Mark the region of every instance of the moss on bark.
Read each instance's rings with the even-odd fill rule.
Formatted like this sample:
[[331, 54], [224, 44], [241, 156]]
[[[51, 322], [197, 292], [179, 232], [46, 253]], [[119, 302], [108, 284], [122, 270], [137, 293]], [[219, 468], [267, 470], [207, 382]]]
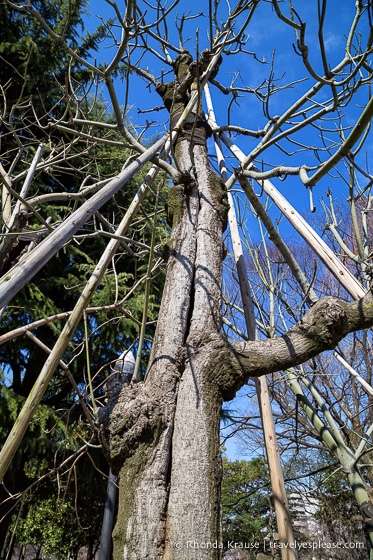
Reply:
[[150, 445], [142, 442], [138, 447], [133, 455], [126, 461], [119, 474], [119, 489], [120, 499], [118, 505], [118, 511], [117, 520], [113, 534], [113, 560], [123, 560], [125, 547], [127, 549], [127, 555], [130, 557], [132, 543], [127, 538], [127, 527], [135, 506], [135, 499], [136, 491], [140, 484], [144, 472], [153, 452], [154, 446], [148, 446]]
[[[203, 398], [207, 419], [206, 423], [207, 429], [207, 439], [209, 463], [210, 471], [208, 475], [208, 496], [211, 506], [211, 535], [215, 535], [217, 541], [221, 542], [221, 513], [220, 494], [222, 474], [222, 467], [220, 447], [220, 417], [222, 402], [219, 390], [216, 384], [212, 384], [208, 379], [204, 378], [202, 385], [202, 390]], [[221, 558], [221, 549], [214, 549], [217, 559]]]
[[167, 221], [171, 228], [175, 228], [180, 219], [181, 214], [184, 201], [184, 185], [178, 184], [170, 187], [168, 194], [168, 198], [166, 207], [167, 213]]

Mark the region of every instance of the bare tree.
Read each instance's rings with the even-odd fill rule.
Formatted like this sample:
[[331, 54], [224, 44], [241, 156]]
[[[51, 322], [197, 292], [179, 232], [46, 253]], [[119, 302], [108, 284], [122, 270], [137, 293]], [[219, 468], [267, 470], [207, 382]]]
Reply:
[[[361, 284], [316, 233], [279, 194], [269, 178], [297, 178], [296, 187], [311, 190], [329, 174], [343, 173], [343, 161], [355, 163], [368, 134], [373, 107], [369, 94], [371, 79], [371, 3], [359, 1], [349, 13], [342, 48], [328, 60], [328, 24], [335, 31], [326, 0], [318, 3], [318, 11], [306, 27], [306, 7], [254, 0], [230, 5], [210, 2], [207, 7], [206, 41], [198, 29], [205, 15], [185, 11], [184, 2], [154, 5], [128, 2], [123, 14], [117, 4], [108, 1], [114, 18], [103, 22], [114, 53], [110, 62], [102, 66], [83, 58], [45, 22], [33, 3], [18, 4], [5, 0], [8, 7], [38, 20], [47, 34], [64, 46], [71, 60], [85, 67], [106, 86], [117, 122], [109, 126], [90, 119], [85, 94], [73, 82], [67, 83], [68, 108], [61, 119], [52, 115], [47, 130], [59, 130], [79, 141], [87, 141], [87, 149], [104, 140], [97, 130], [120, 133], [120, 145], [141, 154], [107, 185], [96, 184], [84, 192], [88, 199], [71, 212], [47, 237], [8, 271], [0, 282], [2, 307], [6, 305], [14, 295], [142, 166], [150, 160], [168, 172], [173, 183], [168, 195], [168, 217], [171, 227], [167, 272], [158, 322], [145, 380], [126, 387], [99, 412], [100, 434], [114, 473], [119, 475], [119, 512], [114, 536], [115, 558], [190, 558], [197, 548], [199, 559], [221, 557], [219, 488], [221, 479], [219, 429], [220, 406], [251, 378], [292, 368], [333, 349], [349, 334], [373, 325], [369, 269], [370, 250], [368, 239], [362, 243], [360, 259], [366, 268]], [[291, 317], [277, 337], [269, 321], [269, 339], [232, 342], [222, 333], [222, 262], [224, 258], [223, 234], [227, 219], [227, 193], [237, 182], [270, 232], [292, 273], [304, 290], [311, 310], [302, 309], [302, 317]], [[147, 178], [114, 234], [48, 358], [3, 451], [1, 475], [9, 465], [15, 449], [82, 316], [148, 190], [151, 179]], [[312, 282], [270, 222], [265, 208], [260, 209], [250, 179], [271, 197], [353, 298], [332, 294], [317, 301], [312, 292]], [[171, 151], [172, 166], [161, 151], [166, 138], [146, 150], [126, 125], [115, 87], [115, 76], [120, 71], [126, 84], [125, 111], [131, 102], [131, 83], [136, 80], [137, 107], [140, 79], [170, 114], [167, 126], [170, 135], [164, 151]], [[287, 83], [278, 77], [274, 53], [264, 78], [261, 54], [247, 51], [248, 33], [257, 24], [267, 31], [280, 25], [286, 60], [302, 61]], [[18, 231], [23, 222], [12, 218], [20, 215], [18, 200], [49, 230], [50, 225], [21, 190], [16, 191], [10, 178], [18, 161], [14, 159], [3, 172], [3, 183], [6, 236]], [[207, 152], [208, 137], [215, 133], [238, 160], [225, 184], [213, 169]], [[202, 109], [203, 90], [208, 81], [228, 98], [226, 124], [215, 123]], [[258, 79], [238, 72], [228, 85], [225, 78], [234, 55], [251, 69], [260, 64]], [[247, 119], [232, 111], [246, 93], [262, 110], [255, 120], [252, 111]], [[69, 158], [62, 146], [55, 162], [53, 153], [44, 161], [35, 156], [29, 175]], [[252, 138], [246, 156], [224, 132]], [[371, 542], [370, 507], [363, 487], [359, 504], [369, 509], [366, 519]], [[17, 139], [21, 136], [9, 118], [8, 129]]]
[[[299, 479], [307, 480], [313, 470], [320, 468], [325, 471], [325, 461], [328, 456], [330, 477], [339, 476], [341, 469], [350, 484], [352, 501], [354, 496], [360, 507], [361, 520], [366, 520], [365, 529], [369, 529], [371, 512], [371, 452], [372, 410], [371, 361], [368, 357], [371, 346], [371, 332], [367, 330], [347, 336], [337, 347], [335, 351], [319, 356], [297, 368], [276, 373], [271, 377], [270, 388], [280, 446], [290, 466], [300, 458], [294, 486], [299, 488]], [[264, 234], [260, 245], [246, 244], [252, 256], [249, 268], [254, 267], [256, 274], [267, 280], [256, 291], [257, 306], [261, 313], [259, 324], [265, 336], [281, 333], [288, 323], [298, 319], [306, 300], [301, 288], [297, 296], [297, 287], [279, 251], [269, 245]], [[339, 290], [338, 283], [322, 266], [313, 276], [312, 297], [323, 296]], [[261, 439], [261, 426], [253, 430], [256, 422], [249, 411], [249, 416], [240, 418], [240, 428], [234, 430], [242, 433], [245, 444], [256, 447]], [[347, 238], [348, 232], [351, 250], [346, 249], [344, 257], [356, 247], [356, 238], [348, 218], [349, 214], [348, 208], [344, 208], [343, 219], [337, 224]], [[313, 260], [307, 246], [292, 246], [292, 252], [303, 264], [302, 269], [306, 271]], [[359, 263], [355, 273], [358, 277], [365, 264], [355, 257], [347, 260], [352, 270]], [[359, 220], [361, 226], [356, 230], [358, 239], [367, 226], [367, 221]], [[301, 462], [305, 450], [307, 456], [310, 452], [317, 462]], [[318, 489], [308, 485], [307, 491], [316, 497]], [[239, 324], [238, 308], [236, 304], [233, 319]], [[336, 240], [341, 243], [342, 235], [335, 230]], [[225, 320], [229, 328], [235, 328], [232, 321]], [[333, 216], [336, 224], [337, 209], [333, 210]], [[253, 399], [253, 392], [249, 390], [248, 395]], [[288, 286], [289, 280], [293, 286], [291, 291]], [[291, 299], [283, 296], [292, 293]]]

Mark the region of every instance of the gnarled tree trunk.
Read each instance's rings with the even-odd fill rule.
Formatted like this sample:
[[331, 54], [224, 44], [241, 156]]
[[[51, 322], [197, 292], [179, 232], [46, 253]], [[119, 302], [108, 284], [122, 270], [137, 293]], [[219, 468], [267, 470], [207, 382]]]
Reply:
[[[146, 381], [124, 389], [110, 416], [110, 451], [114, 469], [118, 472], [120, 480], [118, 521], [114, 534], [115, 558], [187, 558], [190, 553], [188, 542], [201, 544], [219, 541], [220, 512], [219, 508], [220, 464], [219, 433], [219, 419], [222, 400], [219, 389], [206, 375], [206, 356], [198, 351], [212, 333], [219, 334], [221, 326], [221, 271], [223, 254], [222, 231], [225, 214], [223, 184], [209, 169], [205, 145], [191, 145], [188, 140], [181, 140], [176, 147], [178, 163], [184, 182], [173, 186], [170, 191], [169, 210], [173, 223], [169, 252], [168, 270], [155, 339]], [[218, 551], [206, 550], [199, 552], [199, 558], [218, 558]]]

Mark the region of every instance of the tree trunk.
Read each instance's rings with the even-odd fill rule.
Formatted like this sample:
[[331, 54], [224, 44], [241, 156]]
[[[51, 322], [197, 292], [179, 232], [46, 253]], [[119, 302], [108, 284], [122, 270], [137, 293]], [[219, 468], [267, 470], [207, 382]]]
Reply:
[[222, 183], [209, 169], [206, 146], [190, 144], [185, 138], [178, 143], [175, 150], [183, 183], [175, 185], [170, 189], [169, 214], [173, 226], [169, 250], [168, 271], [150, 364], [145, 382], [123, 390], [116, 403], [113, 397], [106, 410], [107, 416], [110, 409], [110, 448], [112, 467], [119, 475], [119, 500], [118, 521], [113, 535], [115, 559], [162, 558], [173, 559], [190, 558], [192, 548], [200, 547], [198, 557], [202, 559], [220, 558], [220, 518], [219, 493], [221, 473], [219, 438], [219, 421], [222, 398], [218, 387], [207, 378], [206, 355], [198, 351], [210, 333], [219, 333], [221, 328], [221, 271], [223, 254], [222, 231], [226, 208]]

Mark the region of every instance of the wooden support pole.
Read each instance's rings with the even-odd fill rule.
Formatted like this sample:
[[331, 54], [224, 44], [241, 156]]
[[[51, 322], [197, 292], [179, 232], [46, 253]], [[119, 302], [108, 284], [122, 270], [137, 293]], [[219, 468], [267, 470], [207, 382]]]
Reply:
[[[290, 548], [295, 542], [291, 518], [282, 469], [267, 383], [266, 376], [255, 378], [256, 390], [260, 411], [268, 464], [275, 509], [279, 539], [285, 546], [281, 548], [282, 560], [297, 560], [297, 552], [295, 548]], [[232, 194], [228, 192], [229, 211], [228, 216], [235, 262], [237, 270], [248, 338], [250, 340], [257, 340], [257, 333], [253, 304], [245, 265], [243, 252], [237, 222]], [[215, 146], [221, 177], [226, 183], [227, 175], [224, 159], [218, 139], [216, 137]], [[209, 112], [209, 118], [213, 116], [213, 108], [207, 85], [205, 91]]]
[[[295, 540], [293, 532], [292, 523], [279, 453], [266, 376], [254, 378], [260, 411], [268, 464], [277, 523], [278, 534], [280, 542], [286, 545], [294, 544]], [[249, 340], [255, 340], [257, 336], [253, 306], [249, 285], [243, 258], [243, 253], [237, 225], [232, 196], [228, 193], [230, 207], [228, 216], [231, 232], [232, 242], [239, 281], [246, 325]], [[281, 548], [282, 560], [297, 560], [297, 551], [293, 548], [286, 548]]]

